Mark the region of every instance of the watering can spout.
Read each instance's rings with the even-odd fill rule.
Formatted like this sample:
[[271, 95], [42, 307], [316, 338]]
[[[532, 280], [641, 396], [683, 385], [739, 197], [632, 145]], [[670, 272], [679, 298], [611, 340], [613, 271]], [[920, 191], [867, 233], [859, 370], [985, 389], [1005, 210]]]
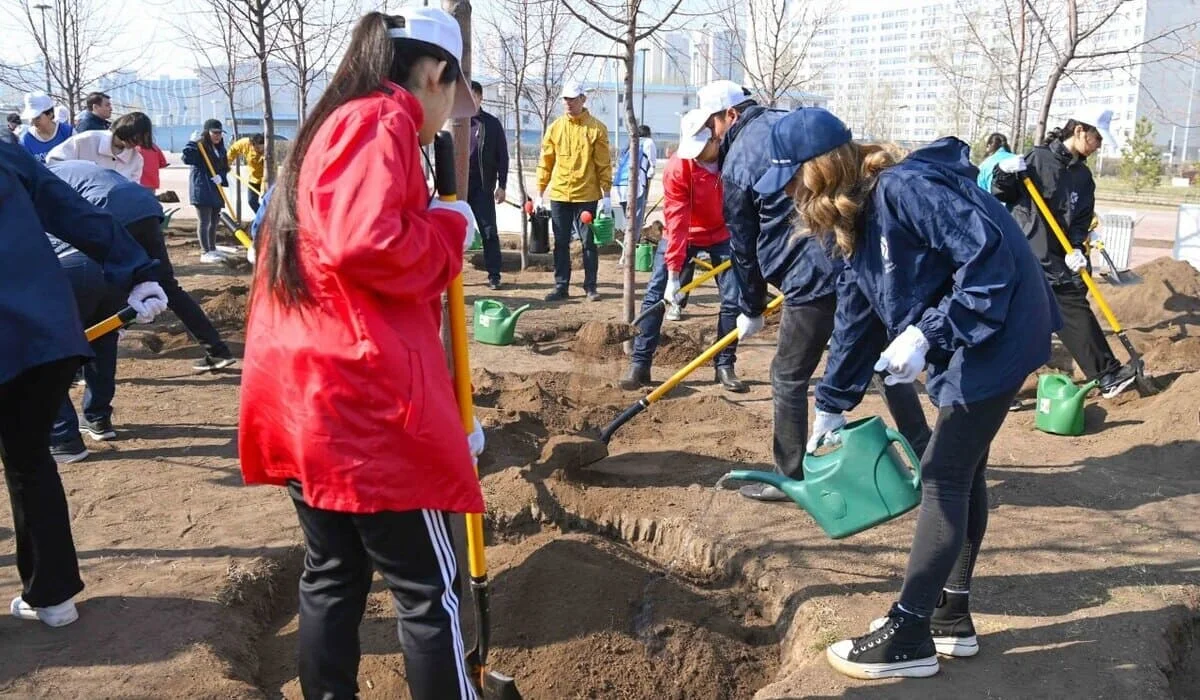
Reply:
[[531, 308], [531, 304], [526, 304], [514, 310], [507, 316], [498, 320], [502, 331], [506, 336], [510, 336], [514, 333], [517, 320], [523, 313]]
[[733, 470], [722, 477], [721, 482], [729, 480], [765, 483], [777, 488], [788, 496], [795, 503], [806, 510], [810, 510], [811, 500], [803, 480], [793, 479], [774, 472], [751, 470]]

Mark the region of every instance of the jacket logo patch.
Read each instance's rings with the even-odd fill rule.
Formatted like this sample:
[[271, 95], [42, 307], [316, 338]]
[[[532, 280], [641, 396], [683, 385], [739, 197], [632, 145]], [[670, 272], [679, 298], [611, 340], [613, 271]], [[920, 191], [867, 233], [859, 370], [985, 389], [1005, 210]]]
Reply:
[[890, 257], [889, 243], [885, 237], [880, 237], [880, 250], [882, 259], [884, 263], [884, 269], [885, 273], [891, 273], [895, 267], [894, 263], [891, 262]]

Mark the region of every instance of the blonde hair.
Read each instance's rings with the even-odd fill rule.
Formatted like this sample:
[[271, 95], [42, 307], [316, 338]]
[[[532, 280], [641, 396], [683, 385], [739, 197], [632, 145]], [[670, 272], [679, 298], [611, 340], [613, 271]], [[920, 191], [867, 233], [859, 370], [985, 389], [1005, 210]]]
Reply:
[[826, 241], [832, 237], [837, 253], [844, 257], [853, 257], [858, 239], [857, 224], [858, 216], [880, 173], [898, 162], [902, 156], [898, 148], [890, 145], [867, 145], [852, 141], [808, 161], [801, 167], [794, 194], [794, 205], [798, 214], [797, 235], [814, 235]]

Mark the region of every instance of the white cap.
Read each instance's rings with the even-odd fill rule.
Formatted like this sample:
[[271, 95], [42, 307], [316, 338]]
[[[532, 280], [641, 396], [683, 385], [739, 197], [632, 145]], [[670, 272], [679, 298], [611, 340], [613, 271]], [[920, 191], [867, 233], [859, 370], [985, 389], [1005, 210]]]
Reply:
[[1120, 141], [1111, 130], [1113, 111], [1101, 105], [1085, 103], [1071, 112], [1069, 117], [1074, 121], [1094, 127], [1099, 132], [1105, 143], [1112, 144], [1118, 151], [1122, 145]]
[[394, 39], [408, 39], [420, 41], [442, 48], [456, 59], [460, 68], [451, 118], [464, 118], [473, 116], [479, 110], [463, 73], [462, 57], [463, 49], [461, 29], [458, 23], [450, 14], [438, 8], [418, 7], [401, 8], [396, 17], [403, 19], [403, 26], [389, 29], [389, 36]]
[[561, 95], [562, 98], [567, 99], [573, 99], [586, 94], [585, 90], [581, 83], [573, 80], [569, 80], [564, 83]]
[[55, 120], [60, 123], [64, 124], [68, 124], [70, 120], [69, 110], [63, 105], [57, 105], [55, 108]]
[[24, 96], [24, 108], [21, 115], [23, 120], [30, 123], [34, 118], [47, 111], [53, 109], [54, 105], [52, 99], [47, 95], [43, 93], [29, 93]]
[[701, 109], [692, 109], [681, 117], [679, 146], [676, 152], [681, 159], [689, 160], [694, 159], [702, 152], [711, 137], [712, 131], [704, 126], [711, 114]]
[[706, 116], [725, 111], [750, 99], [743, 87], [737, 83], [727, 80], [719, 80], [708, 84], [698, 90], [698, 109], [704, 112]]

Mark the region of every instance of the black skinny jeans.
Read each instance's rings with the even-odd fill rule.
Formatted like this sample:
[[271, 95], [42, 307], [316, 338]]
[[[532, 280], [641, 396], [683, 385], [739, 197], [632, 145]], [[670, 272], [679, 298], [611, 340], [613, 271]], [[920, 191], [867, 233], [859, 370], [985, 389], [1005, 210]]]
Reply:
[[922, 457], [922, 495], [913, 542], [899, 602], [907, 611], [924, 616], [932, 615], [943, 586], [955, 590], [969, 590], [975, 562], [987, 527], [988, 503], [985, 475], [990, 445], [1005, 419], [1019, 386], [1002, 394], [966, 405], [947, 406], [940, 409], [930, 442]]
[[0, 386], [0, 453], [11, 504], [15, 535], [17, 568], [22, 582], [22, 599], [32, 607], [48, 607], [64, 602], [83, 590], [71, 528], [67, 501], [56, 463], [49, 451], [51, 427], [82, 359], [69, 358], [33, 367]]
[[572, 235], [576, 227], [580, 227], [582, 247], [584, 275], [583, 288], [586, 293], [597, 292], [598, 276], [598, 249], [590, 226], [583, 224], [579, 217], [585, 210], [595, 216], [598, 202], [566, 202], [552, 201], [550, 210], [554, 237], [554, 249], [553, 253], [556, 290], [566, 292], [569, 287], [572, 273], [570, 247]]
[[1058, 303], [1063, 321], [1063, 326], [1058, 332], [1058, 336], [1088, 379], [1094, 379], [1119, 369], [1121, 365], [1113, 353], [1088, 302], [1086, 288], [1070, 283], [1051, 287]]

